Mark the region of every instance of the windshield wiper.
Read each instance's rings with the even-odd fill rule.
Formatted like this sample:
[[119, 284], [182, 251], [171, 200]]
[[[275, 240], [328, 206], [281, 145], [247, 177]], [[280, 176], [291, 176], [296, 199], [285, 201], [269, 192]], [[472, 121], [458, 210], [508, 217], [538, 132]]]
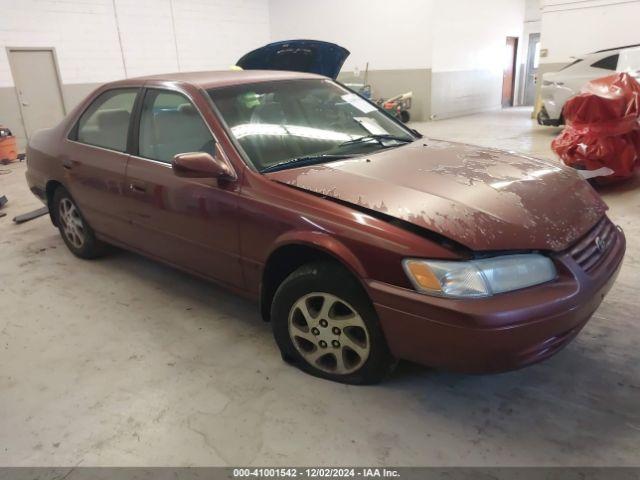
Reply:
[[261, 173], [266, 173], [285, 169], [322, 163], [326, 161], [345, 159], [354, 157], [356, 155], [348, 154], [322, 154], [318, 155], [306, 156], [286, 160], [266, 167], [260, 170]]
[[350, 140], [343, 142], [339, 147], [358, 144], [367, 142], [373, 140], [377, 141], [384, 146], [383, 140], [388, 140], [395, 141], [403, 143], [410, 143], [414, 141], [414, 139], [387, 134], [370, 134]]

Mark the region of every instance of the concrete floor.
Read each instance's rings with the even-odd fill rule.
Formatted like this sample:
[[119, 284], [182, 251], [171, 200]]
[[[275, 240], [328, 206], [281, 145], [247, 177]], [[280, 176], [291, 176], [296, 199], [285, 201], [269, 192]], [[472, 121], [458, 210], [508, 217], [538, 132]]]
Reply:
[[[489, 465], [640, 465], [640, 335], [638, 289], [640, 282], [640, 180], [604, 193], [612, 218], [625, 229], [630, 246], [618, 282], [586, 328], [573, 343], [549, 361], [520, 371], [495, 376], [464, 376], [437, 372], [403, 363], [390, 381], [375, 387], [350, 387], [312, 378], [283, 363], [272, 340], [270, 326], [260, 320], [255, 306], [211, 285], [130, 253], [120, 252], [99, 261], [82, 261], [72, 256], [46, 217], [18, 226], [10, 218], [40, 205], [26, 188], [22, 163], [1, 169], [0, 193], [8, 195], [7, 216], [0, 220], [0, 466], [143, 465]], [[433, 137], [501, 147], [551, 157], [549, 143], [558, 130], [534, 126], [526, 110], [516, 109], [414, 126]]]

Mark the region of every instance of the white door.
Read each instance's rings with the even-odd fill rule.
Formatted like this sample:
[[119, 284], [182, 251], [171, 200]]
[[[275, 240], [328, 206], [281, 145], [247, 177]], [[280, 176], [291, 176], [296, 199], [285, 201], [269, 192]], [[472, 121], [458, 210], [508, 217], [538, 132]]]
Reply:
[[37, 50], [33, 49], [14, 49], [8, 48], [8, 55], [27, 138], [28, 140], [35, 131], [54, 126], [65, 116], [64, 105], [53, 51], [48, 49]]

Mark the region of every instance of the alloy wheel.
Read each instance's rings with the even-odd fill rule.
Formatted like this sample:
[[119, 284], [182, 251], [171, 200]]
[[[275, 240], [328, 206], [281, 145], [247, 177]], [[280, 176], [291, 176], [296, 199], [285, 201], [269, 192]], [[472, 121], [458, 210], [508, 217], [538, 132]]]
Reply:
[[85, 242], [85, 230], [84, 223], [76, 206], [69, 198], [62, 198], [59, 203], [59, 220], [61, 221], [64, 234], [67, 240], [77, 249], [81, 249]]
[[351, 373], [359, 369], [366, 361], [369, 356], [371, 348], [369, 334], [366, 326], [361, 316], [349, 303], [334, 295], [326, 293], [314, 292], [302, 297], [294, 303], [289, 313], [288, 326], [289, 335], [295, 348], [308, 363], [316, 368], [328, 373], [344, 375]]

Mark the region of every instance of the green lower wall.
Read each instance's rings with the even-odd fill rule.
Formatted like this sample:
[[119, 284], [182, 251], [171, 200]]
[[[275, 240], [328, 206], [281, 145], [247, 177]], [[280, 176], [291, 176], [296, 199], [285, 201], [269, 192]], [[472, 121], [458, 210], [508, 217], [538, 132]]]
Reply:
[[473, 70], [432, 72], [432, 91], [431, 106], [432, 119], [442, 119], [498, 109], [501, 107], [502, 78], [502, 72], [496, 72], [488, 70], [477, 69]]
[[[408, 70], [370, 70], [367, 75], [368, 83], [372, 86], [374, 98], [387, 98], [408, 91], [413, 91], [412, 119], [420, 121], [453, 117], [493, 110], [501, 108], [502, 73], [483, 69], [439, 72], [428, 69], [412, 69]], [[344, 83], [362, 83], [364, 75], [362, 71], [356, 78], [352, 72], [342, 72], [337, 79]], [[518, 97], [515, 102], [519, 103]]]
[[[370, 70], [367, 74], [367, 82], [371, 85], [374, 98], [387, 98], [411, 91], [413, 92], [412, 106], [411, 113], [412, 120], [424, 121], [429, 119], [431, 112], [431, 105], [430, 101], [431, 93], [431, 69], [408, 69], [406, 70]], [[354, 76], [353, 72], [346, 71], [340, 73], [338, 80], [343, 83], [364, 83], [364, 72], [360, 72], [359, 76]]]

